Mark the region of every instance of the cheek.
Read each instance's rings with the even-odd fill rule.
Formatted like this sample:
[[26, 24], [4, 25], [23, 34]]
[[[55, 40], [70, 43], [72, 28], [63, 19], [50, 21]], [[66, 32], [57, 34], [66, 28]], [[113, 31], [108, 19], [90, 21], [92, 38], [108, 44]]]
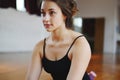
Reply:
[[60, 26], [61, 24], [65, 24], [64, 19], [61, 17], [56, 17], [54, 20], [54, 25]]
[[42, 23], [44, 23], [44, 19], [42, 17], [41, 19]]

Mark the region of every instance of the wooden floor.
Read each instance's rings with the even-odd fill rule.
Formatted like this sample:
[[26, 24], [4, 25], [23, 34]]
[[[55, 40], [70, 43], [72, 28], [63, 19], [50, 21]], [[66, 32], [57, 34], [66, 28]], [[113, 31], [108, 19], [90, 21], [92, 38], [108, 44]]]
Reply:
[[[31, 52], [24, 52], [14, 53], [10, 52], [12, 53], [0, 53], [0, 80], [25, 80], [25, 76], [27, 68], [27, 66], [31, 56]], [[93, 55], [92, 53], [92, 57], [89, 65], [87, 70], [88, 72], [92, 70], [93, 71], [97, 74], [97, 78], [96, 76], [95, 80], [120, 80], [120, 54], [112, 55], [114, 54], [103, 54], [105, 55], [101, 54], [103, 53], [99, 54], [94, 53]], [[40, 80], [49, 80], [52, 78], [47, 73], [43, 71], [42, 73], [42, 77], [41, 75]]]
[[92, 71], [90, 70], [96, 71], [94, 72], [98, 75], [97, 76], [95, 80], [120, 80], [120, 54], [114, 55], [116, 54], [103, 54], [105, 55], [101, 54], [93, 54], [92, 57], [91, 61], [88, 68], [88, 71]]

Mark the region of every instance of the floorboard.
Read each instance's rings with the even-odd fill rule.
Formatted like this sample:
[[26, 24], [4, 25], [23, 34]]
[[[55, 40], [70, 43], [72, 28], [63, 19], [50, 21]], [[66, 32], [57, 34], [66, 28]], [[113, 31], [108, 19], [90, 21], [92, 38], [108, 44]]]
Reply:
[[[31, 57], [31, 52], [8, 52], [6, 53], [0, 53], [0, 80], [25, 80], [26, 70], [27, 72], [27, 66]], [[87, 69], [87, 72], [93, 71], [97, 74], [97, 78], [96, 76], [95, 80], [119, 80], [120, 74], [120, 54], [105, 54], [103, 55], [102, 53], [96, 54], [98, 53], [94, 53], [93, 55], [92, 53], [92, 57], [89, 65]], [[51, 78], [49, 74], [48, 74], [43, 70], [42, 74], [40, 78], [40, 80], [51, 80]]]

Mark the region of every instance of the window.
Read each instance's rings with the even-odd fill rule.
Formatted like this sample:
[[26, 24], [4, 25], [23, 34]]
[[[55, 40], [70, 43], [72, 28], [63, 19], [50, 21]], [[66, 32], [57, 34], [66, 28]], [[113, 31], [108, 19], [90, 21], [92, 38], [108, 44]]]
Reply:
[[82, 28], [82, 18], [80, 17], [74, 17], [73, 20], [74, 30], [78, 32], [81, 32]]
[[24, 4], [24, 0], [16, 0], [16, 9], [19, 11], [26, 11]]

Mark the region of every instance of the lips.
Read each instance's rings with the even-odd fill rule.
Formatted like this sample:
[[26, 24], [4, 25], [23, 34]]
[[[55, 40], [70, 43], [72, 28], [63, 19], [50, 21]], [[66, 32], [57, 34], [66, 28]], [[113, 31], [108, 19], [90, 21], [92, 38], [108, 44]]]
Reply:
[[50, 28], [51, 24], [44, 24], [45, 28]]

